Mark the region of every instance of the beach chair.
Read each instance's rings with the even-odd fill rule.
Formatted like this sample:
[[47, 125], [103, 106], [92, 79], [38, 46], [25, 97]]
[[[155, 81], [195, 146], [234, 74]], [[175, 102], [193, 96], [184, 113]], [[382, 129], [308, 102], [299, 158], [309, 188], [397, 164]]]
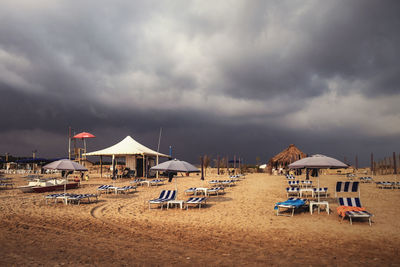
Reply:
[[[292, 217], [294, 214], [295, 210], [299, 210], [303, 208], [307, 208], [307, 204], [308, 200], [307, 199], [293, 198], [288, 198], [288, 200], [281, 202], [276, 203], [274, 208], [276, 211], [276, 215], [279, 216], [285, 216]], [[290, 210], [291, 210], [291, 214], [289, 215], [288, 215], [281, 213], [280, 212], [281, 209]]]
[[291, 174], [287, 174], [286, 177], [287, 180], [295, 180], [296, 179], [295, 176], [294, 176]]
[[46, 205], [48, 202], [48, 200], [54, 200], [56, 204], [57, 200], [57, 198], [61, 196], [64, 196], [64, 193], [57, 193], [53, 194], [47, 195], [43, 198], [45, 198]]
[[149, 184], [153, 186], [163, 185], [164, 184], [164, 180], [158, 179], [155, 179], [151, 180]]
[[314, 194], [314, 196], [318, 196], [318, 192], [319, 193], [321, 198], [322, 195], [320, 194], [324, 194], [324, 197], [327, 198], [327, 196], [328, 188], [326, 187], [322, 188], [313, 188]]
[[194, 187], [190, 188], [186, 190], [185, 191], [185, 195], [191, 194], [195, 194], [196, 193], [196, 189], [198, 188], [192, 188]]
[[221, 182], [220, 180], [220, 184], [223, 186], [227, 186], [230, 187], [234, 185], [235, 184], [235, 180], [222, 180]]
[[14, 185], [14, 183], [7, 183], [4, 182], [0, 183], [0, 188], [7, 189], [7, 188], [11, 188], [12, 189]]
[[194, 207], [198, 206], [200, 210], [202, 204], [206, 204], [206, 197], [192, 197], [190, 198], [185, 202], [186, 206], [186, 210], [187, 208], [188, 210], [189, 206], [193, 206]]
[[208, 182], [210, 183], [208, 184], [215, 185], [220, 185], [221, 184], [221, 180], [212, 180]]
[[394, 189], [395, 187], [395, 183], [393, 182], [384, 181], [382, 182], [376, 182], [376, 186], [381, 189]]
[[102, 185], [97, 188], [98, 194], [104, 193], [108, 193], [113, 187], [112, 185]]
[[135, 184], [136, 186], [143, 185], [143, 183], [142, 182], [146, 180], [142, 178], [140, 178], [130, 181], [130, 184]]
[[223, 187], [212, 187], [214, 188], [209, 188], [207, 191], [207, 195], [209, 196], [211, 194], [216, 194], [217, 196], [221, 193], [224, 193], [225, 191], [224, 192], [225, 188]]
[[302, 181], [301, 182], [301, 187], [305, 188], [312, 187], [312, 181], [308, 180], [304, 180]]
[[365, 183], [371, 183], [373, 181], [372, 177], [361, 177], [359, 178], [360, 182]]
[[300, 188], [296, 187], [288, 187], [287, 189], [286, 187], [287, 197], [289, 197], [289, 195], [293, 195], [300, 196]]
[[336, 184], [335, 197], [337, 197], [337, 193], [341, 193], [345, 192], [347, 193], [351, 192], [356, 193], [358, 192], [358, 197], [360, 197], [359, 182], [347, 182], [349, 181], [344, 182], [338, 181]]
[[300, 181], [296, 180], [298, 181], [288, 181], [288, 185], [291, 187], [299, 187], [300, 183]]
[[338, 214], [342, 217], [342, 221], [346, 216], [350, 218], [350, 223], [352, 226], [352, 220], [355, 218], [368, 218], [369, 224], [371, 227], [371, 218], [373, 215], [367, 211], [366, 211], [364, 207], [362, 207], [361, 202], [359, 198], [347, 198], [340, 197], [338, 200], [339, 207], [337, 209]]
[[155, 199], [149, 200], [149, 209], [151, 209], [151, 204], [156, 204], [161, 206], [161, 209], [163, 209], [164, 204], [171, 200], [175, 200], [176, 196], [176, 190], [162, 190], [159, 197]]
[[116, 194], [121, 193], [125, 193], [125, 194], [130, 192], [131, 191], [136, 191], [136, 188], [138, 187], [134, 186], [127, 185], [127, 186], [120, 187], [116, 187], [115, 190], [115, 192]]

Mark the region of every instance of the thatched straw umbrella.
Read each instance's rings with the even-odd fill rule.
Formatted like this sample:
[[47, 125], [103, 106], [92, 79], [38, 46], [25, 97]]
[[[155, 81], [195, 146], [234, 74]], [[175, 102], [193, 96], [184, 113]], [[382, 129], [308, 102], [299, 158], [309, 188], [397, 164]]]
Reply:
[[297, 148], [294, 144], [290, 144], [289, 147], [284, 150], [270, 159], [268, 162], [268, 170], [271, 174], [274, 167], [276, 169], [281, 168], [285, 169], [288, 165], [298, 160], [307, 157], [305, 156], [307, 155]]

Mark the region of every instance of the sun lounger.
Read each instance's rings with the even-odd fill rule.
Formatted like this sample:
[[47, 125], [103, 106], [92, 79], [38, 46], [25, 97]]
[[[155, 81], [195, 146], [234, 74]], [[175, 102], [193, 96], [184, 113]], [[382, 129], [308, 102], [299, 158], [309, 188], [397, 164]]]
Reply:
[[141, 182], [145, 181], [145, 179], [139, 178], [131, 181], [130, 180], [130, 184], [134, 184], [138, 186], [139, 185], [143, 185], [143, 183]]
[[185, 203], [186, 203], [186, 209], [190, 208], [189, 207], [189, 206], [193, 206], [194, 207], [198, 206], [200, 210], [202, 204], [206, 204], [206, 197], [193, 197], [189, 198]]
[[381, 189], [393, 189], [395, 188], [395, 184], [394, 182], [384, 181], [382, 182], [376, 182], [376, 186]]
[[[293, 216], [296, 209], [306, 208], [307, 206], [307, 199], [293, 198], [288, 198], [288, 200], [281, 202], [276, 203], [275, 207], [273, 208], [277, 211], [276, 215], [279, 216]], [[287, 215], [280, 213], [280, 209], [291, 210], [292, 210], [291, 215]]]
[[305, 188], [312, 187], [312, 181], [308, 180], [304, 180], [302, 181], [301, 182], [301, 186]]
[[357, 218], [368, 218], [369, 224], [371, 227], [371, 218], [373, 215], [367, 211], [362, 207], [361, 202], [359, 198], [338, 198], [339, 207], [337, 208], [338, 214], [342, 217], [342, 221], [347, 216], [350, 220], [350, 224], [352, 224], [352, 219]]
[[288, 185], [291, 187], [298, 187], [300, 185], [300, 181], [296, 180], [298, 181], [288, 181]]
[[286, 187], [287, 197], [289, 197], [289, 195], [294, 195], [299, 196], [300, 194], [300, 188], [296, 187], [288, 187], [287, 189]]
[[217, 196], [221, 193], [224, 193], [225, 188], [223, 187], [212, 187], [214, 188], [209, 188], [207, 191], [207, 195], [209, 196], [211, 194], [216, 194]]
[[149, 200], [149, 209], [151, 208], [151, 204], [156, 204], [161, 206], [161, 210], [163, 208], [164, 204], [171, 200], [175, 200], [176, 196], [176, 191], [174, 190], [162, 190], [159, 197], [155, 199], [151, 200]]
[[66, 197], [67, 203], [74, 203], [79, 205], [80, 204], [82, 200], [87, 200], [88, 203], [91, 203], [91, 199], [96, 199], [96, 203], [98, 200], [98, 195], [96, 194], [71, 194]]
[[286, 179], [291, 180], [295, 180], [296, 179], [295, 176], [287, 174], [286, 177]]
[[185, 195], [191, 194], [195, 194], [196, 192], [196, 188], [192, 188], [194, 187], [190, 188], [186, 190], [185, 191]]
[[117, 187], [114, 189], [116, 194], [121, 193], [126, 193], [124, 194], [131, 192], [129, 191], [133, 191], [134, 190], [135, 192], [137, 187], [136, 186], [132, 186], [126, 185], [128, 186], [118, 187]]
[[164, 180], [158, 179], [154, 179], [150, 181], [150, 185], [155, 186], [161, 185], [164, 184]]
[[9, 188], [13, 188], [14, 184], [15, 183], [7, 183], [3, 182], [1, 183], [0, 184], [0, 188], [6, 189]]
[[220, 180], [220, 184], [223, 186], [227, 186], [230, 187], [234, 185], [235, 184], [235, 180], [222, 180], [221, 182]]
[[361, 177], [359, 178], [362, 183], [371, 183], [373, 181], [372, 177]]
[[102, 185], [97, 188], [98, 194], [105, 193], [109, 193], [111, 189], [112, 190], [113, 190], [113, 186], [111, 185]]
[[360, 197], [359, 182], [342, 182], [340, 181], [336, 183], [336, 186], [335, 197], [337, 197], [337, 193], [341, 193], [346, 192], [346, 193], [353, 192], [353, 193], [358, 192], [358, 197]]
[[322, 194], [323, 194], [326, 199], [327, 195], [328, 188], [326, 187], [322, 188], [313, 188], [314, 194], [314, 196], [318, 196], [318, 192], [319, 193], [321, 198]]

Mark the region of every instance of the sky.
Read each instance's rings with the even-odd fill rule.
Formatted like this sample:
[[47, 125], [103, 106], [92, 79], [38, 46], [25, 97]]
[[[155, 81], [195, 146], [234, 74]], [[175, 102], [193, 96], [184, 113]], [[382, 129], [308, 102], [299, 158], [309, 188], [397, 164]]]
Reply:
[[88, 152], [111, 146], [128, 135], [156, 151], [161, 127], [162, 129], [160, 152], [168, 153], [171, 145], [174, 157], [194, 163], [199, 162], [200, 155], [240, 156], [248, 163], [255, 163], [257, 158], [264, 162], [293, 143], [307, 154], [323, 154], [353, 163], [357, 154], [361, 165], [368, 165], [372, 152], [376, 160], [400, 151], [400, 2], [395, 0], [277, 1], [192, 1], [188, 0], [174, 1], [36, 0], [1, 0], [0, 8], [0, 154], [29, 155], [35, 150], [40, 157], [68, 156], [68, 127], [75, 133], [86, 131], [97, 136], [87, 142]]

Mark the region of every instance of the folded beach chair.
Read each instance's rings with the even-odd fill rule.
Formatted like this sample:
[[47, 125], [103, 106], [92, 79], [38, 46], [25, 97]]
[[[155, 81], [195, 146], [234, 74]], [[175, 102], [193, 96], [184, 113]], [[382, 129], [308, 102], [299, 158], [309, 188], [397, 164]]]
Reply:
[[[306, 208], [308, 200], [307, 199], [293, 198], [288, 198], [288, 200], [281, 202], [276, 203], [276, 204], [274, 208], [277, 212], [276, 215], [279, 216], [293, 216], [296, 209]], [[280, 209], [291, 210], [292, 210], [291, 215], [280, 214]]]
[[214, 188], [209, 188], [207, 191], [207, 195], [209, 196], [211, 194], [216, 194], [217, 196], [221, 193], [224, 193], [225, 188], [223, 187], [212, 187]]
[[328, 188], [326, 187], [322, 188], [313, 188], [315, 198], [316, 196], [317, 198], [319, 192], [320, 196], [320, 197], [324, 195], [325, 199], [327, 196], [327, 194]]
[[360, 197], [359, 182], [344, 182], [338, 181], [336, 185], [335, 197], [337, 197], [337, 193], [341, 193], [346, 192], [346, 193], [351, 192], [356, 193], [354, 192], [358, 192], [358, 197]]
[[296, 187], [288, 187], [287, 189], [286, 187], [287, 197], [289, 197], [289, 195], [294, 195], [299, 196], [300, 194], [300, 188]]
[[342, 217], [342, 221], [347, 216], [350, 220], [350, 224], [352, 224], [352, 219], [355, 218], [368, 218], [369, 224], [371, 227], [371, 218], [373, 215], [367, 211], [366, 211], [364, 207], [362, 207], [361, 202], [359, 198], [338, 198], [338, 202], [339, 206], [337, 209], [338, 214]]
[[195, 207], [195, 206], [199, 206], [199, 210], [201, 208], [201, 204], [206, 204], [206, 197], [193, 197], [189, 198], [185, 203], [186, 203], [186, 209], [188, 209], [189, 205]]
[[175, 200], [176, 196], [176, 190], [162, 190], [159, 197], [155, 199], [151, 200], [149, 200], [149, 209], [151, 208], [151, 204], [157, 204], [161, 206], [161, 210], [163, 208], [164, 204], [171, 200]]
[[296, 180], [298, 181], [288, 181], [288, 185], [291, 187], [298, 187], [300, 185], [300, 181]]
[[192, 188], [194, 187], [190, 188], [186, 190], [185, 191], [185, 195], [191, 194], [195, 194], [196, 190], [196, 188]]

